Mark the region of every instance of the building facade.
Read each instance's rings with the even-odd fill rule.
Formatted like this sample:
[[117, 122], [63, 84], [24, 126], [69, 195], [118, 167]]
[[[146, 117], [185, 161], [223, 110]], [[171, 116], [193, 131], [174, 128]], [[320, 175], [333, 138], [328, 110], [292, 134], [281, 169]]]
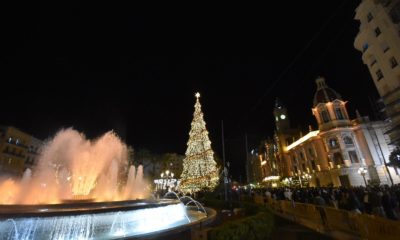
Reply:
[[362, 0], [356, 10], [355, 19], [360, 22], [359, 32], [355, 39], [354, 45], [356, 49], [362, 52], [362, 61], [367, 65], [376, 87], [383, 101], [387, 118], [387, 120], [390, 124], [385, 132], [390, 136], [390, 144], [399, 146], [400, 142], [400, 68], [399, 64], [400, 58], [400, 0]]
[[[276, 129], [274, 134], [273, 141], [276, 150], [274, 155], [276, 158], [275, 160], [278, 165], [278, 171], [279, 175], [284, 177], [289, 176], [292, 168], [291, 162], [287, 160], [284, 156], [285, 148], [290, 144], [296, 140], [300, 135], [300, 129], [292, 128], [290, 122], [290, 117], [287, 109], [283, 103], [277, 98], [275, 102], [273, 114], [274, 116]], [[271, 176], [267, 174], [264, 178]]]
[[3, 175], [18, 176], [22, 175], [26, 168], [32, 168], [37, 162], [39, 154], [39, 151], [44, 142], [14, 127], [10, 126], [0, 126], [0, 173]]
[[260, 157], [258, 149], [253, 149], [249, 152], [247, 156], [247, 163], [246, 161], [247, 167], [246, 165], [247, 172], [246, 174], [248, 183], [254, 183], [252, 184], [258, 183], [262, 181], [263, 174], [262, 161]]
[[384, 184], [399, 183], [400, 179], [397, 169], [387, 166], [389, 156], [392, 149], [389, 143], [389, 138], [385, 133], [386, 123], [382, 121], [370, 121], [368, 117], [361, 117], [358, 113], [356, 119], [351, 120], [347, 111], [346, 102], [338, 93], [327, 85], [324, 78], [321, 77], [316, 80], [317, 90], [314, 96], [314, 100], [312, 112], [318, 124], [318, 130], [309, 132], [292, 143], [283, 145], [283, 154], [286, 160], [289, 171], [287, 174], [296, 184], [312, 186], [359, 186], [368, 183]]

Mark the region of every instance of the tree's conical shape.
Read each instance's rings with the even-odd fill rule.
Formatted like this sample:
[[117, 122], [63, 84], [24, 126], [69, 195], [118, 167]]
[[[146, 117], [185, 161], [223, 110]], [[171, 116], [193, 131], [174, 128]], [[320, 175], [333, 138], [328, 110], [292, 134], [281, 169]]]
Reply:
[[200, 94], [196, 93], [195, 111], [193, 117], [189, 134], [189, 139], [187, 144], [187, 148], [183, 162], [183, 170], [179, 187], [182, 192], [188, 192], [193, 193], [202, 190], [212, 190], [217, 186], [219, 179], [218, 169], [214, 157], [214, 153], [211, 147], [211, 141], [209, 140], [208, 133], [201, 108], [201, 105], [199, 100]]

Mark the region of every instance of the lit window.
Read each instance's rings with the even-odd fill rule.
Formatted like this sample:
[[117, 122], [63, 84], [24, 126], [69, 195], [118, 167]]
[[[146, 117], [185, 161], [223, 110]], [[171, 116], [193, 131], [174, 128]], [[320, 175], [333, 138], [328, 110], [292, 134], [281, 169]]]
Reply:
[[370, 13], [368, 13], [367, 16], [367, 21], [369, 22], [373, 19], [373, 15]]
[[329, 144], [330, 148], [338, 148], [339, 146], [338, 142], [336, 138], [333, 138], [329, 139]]
[[379, 81], [380, 80], [384, 77], [382, 72], [383, 71], [380, 70], [376, 71], [377, 80]]
[[376, 37], [380, 35], [381, 33], [381, 31], [378, 26], [376, 29], [375, 27], [374, 33], [375, 31], [375, 35]]
[[392, 68], [396, 67], [398, 65], [397, 60], [393, 57], [390, 58], [390, 63]]

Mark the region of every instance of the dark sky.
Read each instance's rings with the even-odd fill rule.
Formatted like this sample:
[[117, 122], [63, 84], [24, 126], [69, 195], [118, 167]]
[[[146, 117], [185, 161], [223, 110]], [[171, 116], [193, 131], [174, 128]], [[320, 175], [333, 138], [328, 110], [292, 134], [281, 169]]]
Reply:
[[2, 39], [1, 68], [0, 123], [15, 126], [40, 138], [52, 136], [59, 128], [72, 126], [90, 137], [96, 137], [111, 129], [115, 129], [127, 142], [135, 147], [145, 147], [156, 152], [176, 152], [184, 154], [195, 102], [194, 91], [200, 91], [202, 95], [201, 101], [214, 150], [221, 157], [221, 120], [224, 119], [227, 161], [232, 162], [232, 173], [235, 179], [245, 178], [244, 171], [245, 152], [244, 133], [248, 133], [249, 147], [257, 146], [261, 139], [272, 134], [274, 128], [272, 110], [274, 98], [279, 96], [287, 106], [293, 126], [315, 125], [311, 110], [316, 78], [320, 74], [326, 77], [328, 84], [339, 92], [348, 102], [351, 115], [357, 107], [363, 115], [372, 114], [368, 96], [376, 97], [377, 93], [359, 52], [352, 45], [358, 29], [358, 23], [353, 18], [355, 9], [360, 1], [340, 0], [323, 1], [269, 1], [268, 5], [183, 6], [142, 8], [137, 6], [117, 5], [109, 1], [106, 5], [95, 3], [85, 5], [71, 3], [47, 3], [24, 5], [19, 2], [4, 8], [5, 12], [1, 31]]

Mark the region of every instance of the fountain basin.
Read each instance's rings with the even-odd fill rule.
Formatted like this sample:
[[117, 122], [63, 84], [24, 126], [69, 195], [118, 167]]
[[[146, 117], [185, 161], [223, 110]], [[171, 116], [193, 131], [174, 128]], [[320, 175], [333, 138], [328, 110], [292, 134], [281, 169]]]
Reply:
[[206, 209], [210, 214], [203, 213], [191, 207], [186, 207], [178, 200], [163, 199], [161, 200], [141, 200], [125, 201], [103, 202], [82, 202], [58, 204], [30, 205], [0, 205], [0, 235], [6, 239], [106, 239], [131, 238], [162, 234], [164, 232], [174, 231], [192, 226], [201, 222], [208, 221], [212, 218], [215, 218], [215, 212], [210, 209]]

